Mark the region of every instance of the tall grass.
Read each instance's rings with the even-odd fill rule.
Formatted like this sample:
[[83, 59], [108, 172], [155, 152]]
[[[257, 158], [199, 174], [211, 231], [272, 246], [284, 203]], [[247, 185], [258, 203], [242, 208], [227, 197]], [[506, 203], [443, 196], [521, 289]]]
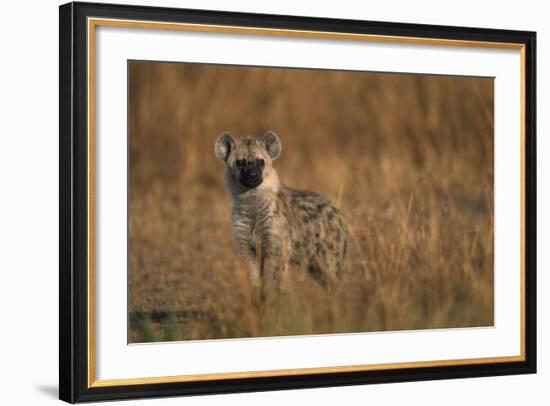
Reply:
[[[452, 327], [493, 325], [493, 79], [418, 75], [132, 62], [130, 66], [130, 165], [129, 340], [133, 342]], [[274, 164], [284, 182], [294, 187], [313, 190], [325, 195], [341, 208], [349, 224], [348, 252], [342, 282], [330, 295], [307, 276], [296, 270], [280, 304], [268, 317], [260, 317], [252, 305], [252, 292], [246, 269], [239, 260], [230, 231], [230, 200], [223, 181], [223, 165], [214, 158], [213, 145], [218, 134], [225, 130], [237, 135], [264, 133], [268, 128], [277, 131], [283, 143], [283, 154]]]

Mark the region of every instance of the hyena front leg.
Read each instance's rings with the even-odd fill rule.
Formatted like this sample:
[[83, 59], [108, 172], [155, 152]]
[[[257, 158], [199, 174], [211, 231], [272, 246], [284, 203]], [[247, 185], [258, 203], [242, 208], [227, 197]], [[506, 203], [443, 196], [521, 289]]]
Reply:
[[252, 248], [249, 241], [237, 240], [240, 254], [242, 262], [244, 263], [248, 271], [251, 290], [250, 295], [251, 305], [255, 308], [260, 308], [263, 302], [262, 295], [262, 283], [261, 272], [258, 255], [256, 255], [256, 250]]
[[244, 263], [245, 263], [248, 270], [249, 278], [252, 287], [255, 291], [259, 291], [261, 287], [261, 272], [257, 257], [254, 250], [253, 250], [248, 247], [243, 247], [241, 250], [241, 256]]
[[233, 225], [233, 232], [235, 240], [237, 244], [241, 259], [248, 269], [250, 282], [254, 290], [258, 292], [261, 286], [261, 276], [256, 247], [254, 242], [253, 225], [249, 222], [245, 221], [237, 216], [234, 216]]
[[260, 265], [261, 281], [262, 281], [261, 290], [261, 297], [263, 302], [270, 306], [275, 305], [279, 297], [287, 275], [287, 251], [283, 243], [284, 239], [280, 234], [276, 234], [266, 230], [261, 237]]

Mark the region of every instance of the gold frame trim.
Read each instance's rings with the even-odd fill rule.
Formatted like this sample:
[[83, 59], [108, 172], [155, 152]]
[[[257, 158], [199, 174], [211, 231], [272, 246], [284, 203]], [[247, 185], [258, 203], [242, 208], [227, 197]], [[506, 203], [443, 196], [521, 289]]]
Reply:
[[[88, 288], [88, 388], [134, 385], [249, 378], [305, 375], [382, 370], [389, 370], [397, 368], [414, 368], [516, 362], [526, 361], [525, 293], [525, 133], [526, 129], [525, 116], [526, 101], [525, 92], [525, 50], [525, 44], [476, 41], [381, 35], [265, 28], [218, 25], [159, 22], [102, 18], [88, 18], [87, 24], [88, 62], [88, 207], [88, 272], [87, 276]], [[95, 380], [95, 349], [94, 328], [95, 324], [94, 309], [95, 304], [94, 251], [95, 232], [94, 230], [95, 162], [95, 31], [96, 26], [125, 27], [224, 33], [329, 39], [354, 40], [377, 42], [419, 44], [424, 45], [474, 47], [520, 50], [521, 113], [521, 228], [520, 313], [521, 346], [520, 355], [511, 356], [425, 361], [323, 367], [200, 374], [100, 380]]]

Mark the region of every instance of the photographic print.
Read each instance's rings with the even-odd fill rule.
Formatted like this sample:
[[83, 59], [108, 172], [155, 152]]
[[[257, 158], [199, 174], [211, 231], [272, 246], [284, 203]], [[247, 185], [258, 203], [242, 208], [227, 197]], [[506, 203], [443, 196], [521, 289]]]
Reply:
[[493, 116], [494, 77], [481, 77], [162, 62], [128, 61], [129, 166], [128, 183], [128, 343], [303, 335], [492, 326], [494, 322]]

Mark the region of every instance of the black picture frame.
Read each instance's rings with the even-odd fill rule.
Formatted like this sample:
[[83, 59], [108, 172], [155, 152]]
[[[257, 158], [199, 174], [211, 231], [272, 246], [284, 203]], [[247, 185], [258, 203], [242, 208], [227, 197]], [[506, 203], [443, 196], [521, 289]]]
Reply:
[[[536, 373], [536, 109], [536, 32], [348, 20], [151, 7], [85, 3], [76, 2], [60, 6], [59, 61], [60, 104], [59, 109], [60, 141], [59, 174], [60, 188], [59, 315], [60, 319], [59, 334], [59, 398], [68, 402], [74, 402], [184, 395], [226, 393], [410, 381]], [[92, 17], [266, 28], [381, 35], [519, 44], [524, 46], [525, 58], [525, 192], [524, 201], [525, 246], [524, 267], [525, 271], [524, 304], [525, 357], [523, 361], [365, 371], [214, 380], [208, 381], [141, 384], [106, 387], [90, 387], [88, 380], [88, 282], [86, 275], [88, 260], [88, 233], [87, 212], [88, 208], [87, 173], [87, 17]]]

